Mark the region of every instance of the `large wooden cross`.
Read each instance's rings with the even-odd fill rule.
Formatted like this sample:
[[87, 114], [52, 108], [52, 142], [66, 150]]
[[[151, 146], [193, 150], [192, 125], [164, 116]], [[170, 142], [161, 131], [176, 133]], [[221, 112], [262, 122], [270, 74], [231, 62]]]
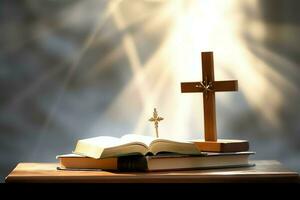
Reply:
[[[234, 91], [238, 90], [238, 80], [220, 81], [215, 81], [214, 76], [214, 71], [213, 52], [202, 52], [202, 81], [194, 82], [185, 82], [181, 83], [181, 93], [203, 93], [204, 120], [205, 138], [205, 142], [199, 143], [202, 150], [213, 151], [218, 151], [216, 152], [225, 151], [237, 151], [241, 149], [236, 147], [241, 147], [240, 143], [242, 142], [245, 143], [247, 141], [226, 140], [218, 141], [217, 137], [216, 114], [215, 96], [215, 92]], [[224, 145], [228, 145], [224, 150]], [[243, 149], [247, 149], [244, 144]]]

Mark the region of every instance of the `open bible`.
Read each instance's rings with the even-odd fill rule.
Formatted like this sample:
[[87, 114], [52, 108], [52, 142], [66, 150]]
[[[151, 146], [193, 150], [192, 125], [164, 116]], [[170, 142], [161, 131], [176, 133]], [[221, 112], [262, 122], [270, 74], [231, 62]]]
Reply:
[[201, 152], [192, 141], [184, 141], [156, 138], [148, 136], [144, 136], [135, 134], [128, 134], [119, 138], [107, 136], [102, 136], [80, 140], [79, 139], [77, 143], [74, 152], [76, 154], [93, 158], [97, 159], [101, 158], [116, 157], [131, 155], [155, 155], [159, 153], [165, 153], [163, 152], [182, 154], [193, 155], [197, 155], [201, 154]]

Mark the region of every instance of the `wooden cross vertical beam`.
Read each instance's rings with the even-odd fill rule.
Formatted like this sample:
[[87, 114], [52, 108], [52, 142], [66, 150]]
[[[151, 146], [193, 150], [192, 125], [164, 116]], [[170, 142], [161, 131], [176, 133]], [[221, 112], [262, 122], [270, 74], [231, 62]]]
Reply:
[[[217, 136], [216, 115], [215, 94], [215, 92], [207, 92], [207, 94], [203, 95], [204, 120], [205, 138], [206, 141], [217, 141]], [[203, 52], [201, 53], [202, 61], [202, 79], [204, 83], [202, 84], [206, 85], [215, 81], [214, 78], [214, 68], [213, 53], [211, 52]]]

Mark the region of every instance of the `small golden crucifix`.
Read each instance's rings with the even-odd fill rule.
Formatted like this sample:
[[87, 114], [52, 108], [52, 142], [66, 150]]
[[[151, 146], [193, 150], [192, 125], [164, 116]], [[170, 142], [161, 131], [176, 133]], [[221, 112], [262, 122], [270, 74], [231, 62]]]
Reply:
[[154, 108], [153, 117], [152, 116], [149, 120], [150, 122], [154, 122], [156, 132], [156, 136], [157, 138], [159, 137], [158, 130], [158, 123], [164, 119], [164, 118], [158, 116], [158, 114], [156, 108]]

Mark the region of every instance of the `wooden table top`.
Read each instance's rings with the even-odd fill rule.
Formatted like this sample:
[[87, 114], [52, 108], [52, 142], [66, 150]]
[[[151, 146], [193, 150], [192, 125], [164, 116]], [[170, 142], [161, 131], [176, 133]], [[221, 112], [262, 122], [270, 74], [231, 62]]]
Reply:
[[75, 171], [57, 170], [58, 163], [19, 163], [16, 167], [6, 178], [5, 182], [10, 183], [25, 183], [23, 182], [32, 183], [40, 182], [61, 183], [95, 183], [206, 183], [215, 182], [219, 183], [228, 182], [299, 182], [299, 177], [298, 173], [284, 168], [280, 162], [272, 160], [262, 160], [258, 161], [253, 161], [256, 165], [255, 167], [237, 168], [203, 170], [183, 171], [151, 172], [118, 172], [96, 171]]

